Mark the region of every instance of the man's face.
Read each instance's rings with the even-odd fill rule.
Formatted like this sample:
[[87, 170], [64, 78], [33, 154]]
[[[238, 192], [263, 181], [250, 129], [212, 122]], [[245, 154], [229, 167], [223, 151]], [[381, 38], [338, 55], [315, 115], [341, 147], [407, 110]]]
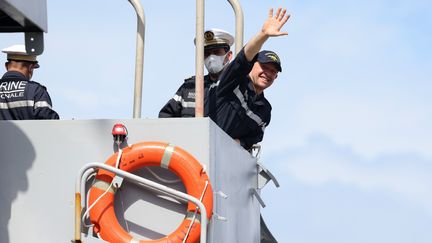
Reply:
[[254, 85], [257, 92], [258, 93], [260, 93], [265, 89], [272, 85], [273, 81], [277, 78], [278, 74], [278, 71], [275, 65], [271, 63], [263, 63], [255, 62], [251, 71], [249, 75]]
[[[229, 61], [230, 61], [232, 56], [232, 52], [230, 51], [227, 52], [227, 49], [223, 47], [218, 47], [214, 48], [205, 48], [204, 51], [204, 63], [206, 68], [210, 75], [219, 75], [221, 71]], [[216, 78], [218, 77], [213, 77]]]

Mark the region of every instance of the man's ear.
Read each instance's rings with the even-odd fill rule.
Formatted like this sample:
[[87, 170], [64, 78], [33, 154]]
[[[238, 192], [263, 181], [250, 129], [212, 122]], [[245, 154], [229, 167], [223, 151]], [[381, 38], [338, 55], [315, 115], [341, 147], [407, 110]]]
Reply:
[[29, 65], [29, 69], [32, 73], [33, 72], [35, 68], [35, 64], [31, 64]]
[[228, 61], [231, 61], [233, 54], [231, 50], [229, 52], [228, 50], [227, 57], [228, 57]]

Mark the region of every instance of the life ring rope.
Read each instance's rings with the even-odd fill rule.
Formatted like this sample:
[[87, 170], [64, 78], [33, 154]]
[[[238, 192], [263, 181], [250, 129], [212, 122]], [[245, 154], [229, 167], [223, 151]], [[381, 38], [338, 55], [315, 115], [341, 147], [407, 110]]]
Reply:
[[[194, 223], [198, 212], [198, 207], [196, 207], [194, 214], [193, 212], [193, 217], [187, 231], [185, 236], [183, 240], [183, 243], [185, 243], [187, 238]], [[209, 184], [207, 180], [205, 183], [205, 186], [200, 198], [201, 203], [202, 201], [202, 200], [205, 194], [208, 184]]]
[[[117, 188], [113, 188], [113, 181], [110, 183], [100, 180], [95, 180], [94, 185], [93, 183], [92, 188], [93, 186], [102, 190], [106, 191], [98, 197], [90, 206], [87, 206], [87, 210], [84, 213], [81, 220], [83, 225], [86, 227], [91, 227], [94, 225], [92, 224], [87, 224], [85, 221], [86, 217], [87, 218], [90, 211], [96, 204], [99, 200], [109, 192], [114, 194]], [[116, 161], [115, 167], [119, 169], [119, 165], [122, 154], [122, 149], [119, 149], [119, 150]]]

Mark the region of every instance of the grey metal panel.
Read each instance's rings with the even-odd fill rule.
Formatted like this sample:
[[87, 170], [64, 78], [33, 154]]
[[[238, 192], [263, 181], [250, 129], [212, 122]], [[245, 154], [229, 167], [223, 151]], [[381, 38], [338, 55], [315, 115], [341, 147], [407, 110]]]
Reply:
[[[129, 130], [129, 144], [144, 141], [165, 141], [181, 147], [190, 153], [206, 166], [214, 191], [224, 191], [229, 197], [225, 199], [215, 195], [214, 211], [228, 219], [224, 221], [213, 219], [209, 226], [208, 242], [259, 242], [259, 205], [247, 190], [256, 185], [256, 166], [253, 158], [214, 124], [211, 120], [205, 118], [183, 119], [92, 120], [52, 121], [0, 121], [0, 161], [2, 168], [0, 199], [0, 242], [68, 242], [73, 238], [74, 214], [74, 187], [78, 170], [85, 164], [91, 162], [103, 162], [113, 153], [112, 126], [118, 122], [123, 122]], [[177, 227], [184, 215], [184, 206], [173, 200], [167, 201], [132, 186], [127, 186], [116, 198], [124, 198], [122, 206], [116, 199], [116, 207], [121, 225], [125, 218], [132, 233], [144, 238], [154, 238], [168, 233]], [[175, 176], [163, 174], [164, 178]], [[177, 183], [174, 187], [182, 188]]]
[[[215, 205], [214, 212], [218, 215], [227, 219], [225, 220], [218, 220], [215, 216], [210, 226], [210, 236], [211, 242], [259, 242], [260, 236], [260, 207], [258, 202], [252, 195], [251, 190], [257, 186], [257, 169], [256, 158], [253, 157], [237, 143], [225, 134], [217, 125], [210, 127], [210, 147], [212, 148], [210, 161], [214, 161], [211, 165], [211, 173], [213, 188], [216, 193], [214, 198]], [[220, 191], [228, 197], [225, 199], [218, 193]]]
[[0, 32], [47, 32], [47, 4], [46, 0], [0, 0], [0, 15], [3, 19], [0, 25]]

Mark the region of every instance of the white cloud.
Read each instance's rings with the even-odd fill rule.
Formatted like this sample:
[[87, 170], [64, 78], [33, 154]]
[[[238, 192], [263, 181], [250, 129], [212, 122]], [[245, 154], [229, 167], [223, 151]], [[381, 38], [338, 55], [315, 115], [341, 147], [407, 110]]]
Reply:
[[432, 154], [429, 148], [432, 147], [432, 140], [424, 139], [432, 136], [432, 128], [430, 125], [432, 121], [432, 114], [422, 102], [411, 99], [407, 99], [383, 100], [379, 97], [368, 95], [369, 99], [365, 99], [348, 94], [334, 93], [330, 95], [323, 94], [321, 95], [316, 94], [314, 97], [305, 97], [296, 108], [293, 112], [293, 120], [297, 122], [296, 126], [302, 128], [307, 132], [316, 131], [330, 135], [336, 139], [336, 141], [353, 145], [355, 149], [370, 156], [385, 152], [401, 151], [408, 152], [418, 152], [432, 157]]
[[303, 147], [286, 149], [281, 153], [270, 156], [277, 159], [278, 171], [282, 171], [283, 176], [289, 176], [303, 183], [318, 186], [329, 183], [338, 183], [353, 186], [368, 191], [380, 191], [394, 194], [401, 199], [410, 202], [423, 208], [427, 211], [432, 214], [432, 165], [432, 161], [421, 157], [415, 154], [407, 154], [399, 153], [383, 155], [369, 159], [355, 152], [351, 147], [336, 144], [325, 136], [316, 134], [308, 139], [306, 144]]

